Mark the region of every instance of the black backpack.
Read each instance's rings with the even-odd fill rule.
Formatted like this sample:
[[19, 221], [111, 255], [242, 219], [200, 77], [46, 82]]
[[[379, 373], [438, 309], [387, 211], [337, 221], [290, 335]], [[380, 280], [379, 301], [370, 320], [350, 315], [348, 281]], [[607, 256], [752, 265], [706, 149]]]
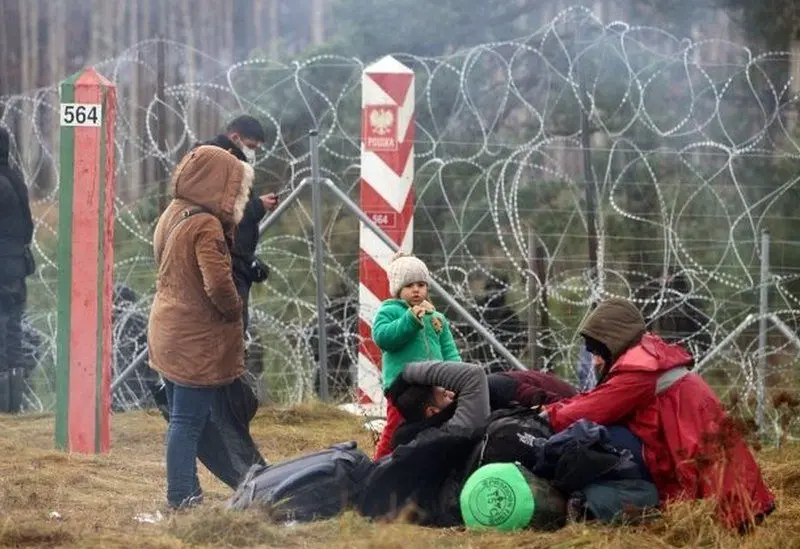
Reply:
[[373, 469], [373, 462], [365, 453], [358, 449], [355, 440], [332, 446], [326, 450], [265, 466], [253, 466], [227, 504], [228, 509], [241, 510], [254, 505], [264, 505], [269, 507], [275, 519], [279, 521], [311, 521], [333, 517], [349, 506], [354, 506], [360, 496], [363, 482]]
[[530, 469], [535, 468], [538, 459], [541, 446], [554, 434], [546, 419], [542, 418], [537, 410], [524, 407], [497, 410], [490, 415], [482, 440], [473, 450], [468, 463], [467, 471], [469, 475], [483, 465], [494, 463], [512, 463], [517, 462]]

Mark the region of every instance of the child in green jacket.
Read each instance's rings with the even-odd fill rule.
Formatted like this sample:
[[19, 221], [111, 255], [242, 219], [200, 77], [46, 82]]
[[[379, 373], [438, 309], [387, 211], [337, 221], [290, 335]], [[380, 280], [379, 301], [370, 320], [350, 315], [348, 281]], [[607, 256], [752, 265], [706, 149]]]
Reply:
[[[417, 258], [398, 251], [390, 264], [388, 274], [391, 297], [382, 303], [374, 319], [372, 327], [372, 339], [382, 351], [382, 386], [386, 392], [408, 363], [439, 360], [443, 361], [462, 362], [447, 319], [433, 307], [428, 298], [429, 271], [424, 262]], [[387, 422], [376, 450], [376, 459], [390, 453], [390, 441], [394, 431], [404, 420], [388, 396]]]

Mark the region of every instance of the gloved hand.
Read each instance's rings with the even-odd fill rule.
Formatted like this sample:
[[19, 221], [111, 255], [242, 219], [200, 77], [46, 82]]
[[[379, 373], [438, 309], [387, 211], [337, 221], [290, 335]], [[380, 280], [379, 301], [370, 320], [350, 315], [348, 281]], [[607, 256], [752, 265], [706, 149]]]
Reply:
[[261, 283], [267, 280], [270, 272], [270, 270], [268, 266], [258, 258], [254, 257], [252, 262], [250, 266], [250, 278], [252, 282], [257, 283]]

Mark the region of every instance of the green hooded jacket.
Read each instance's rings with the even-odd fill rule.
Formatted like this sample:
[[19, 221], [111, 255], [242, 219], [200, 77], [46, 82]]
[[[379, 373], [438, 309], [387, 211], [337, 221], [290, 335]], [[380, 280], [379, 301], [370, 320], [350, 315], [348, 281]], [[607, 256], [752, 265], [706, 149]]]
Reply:
[[426, 313], [421, 322], [412, 312], [409, 305], [403, 299], [389, 299], [382, 303], [374, 319], [372, 329], [372, 338], [382, 352], [382, 385], [384, 390], [388, 389], [408, 363], [438, 360], [453, 362], [462, 362], [447, 320], [440, 312]]

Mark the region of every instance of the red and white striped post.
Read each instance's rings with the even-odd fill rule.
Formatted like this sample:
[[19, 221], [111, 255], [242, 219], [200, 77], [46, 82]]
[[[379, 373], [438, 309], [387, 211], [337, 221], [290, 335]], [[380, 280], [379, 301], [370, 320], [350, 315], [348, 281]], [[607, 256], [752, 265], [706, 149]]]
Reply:
[[114, 136], [116, 101], [116, 87], [91, 67], [63, 81], [60, 91], [60, 183], [59, 206], [57, 362], [56, 367], [56, 446], [69, 452], [104, 453], [110, 449], [110, 383], [112, 352], [112, 303], [114, 248], [115, 151]]
[[[414, 72], [389, 55], [366, 68], [362, 76], [361, 209], [402, 249], [411, 252], [413, 244], [413, 220], [414, 198], [413, 190], [414, 160]], [[383, 411], [385, 407], [380, 375], [381, 353], [371, 338], [372, 321], [381, 302], [389, 297], [387, 269], [394, 252], [361, 223], [360, 230], [359, 334], [362, 342], [359, 348], [357, 400], [362, 405], [374, 405]]]

